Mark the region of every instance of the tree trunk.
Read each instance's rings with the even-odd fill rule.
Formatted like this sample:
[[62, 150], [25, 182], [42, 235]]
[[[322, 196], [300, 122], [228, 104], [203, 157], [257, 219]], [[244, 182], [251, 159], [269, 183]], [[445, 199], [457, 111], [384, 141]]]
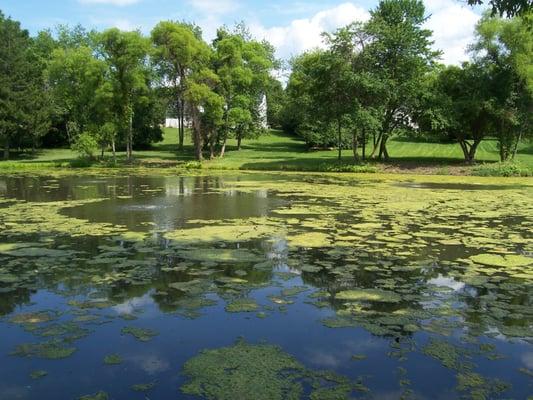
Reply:
[[128, 161], [132, 162], [132, 154], [133, 134], [133, 112], [131, 109], [129, 112], [128, 130], [127, 139], [127, 157]]
[[237, 136], [237, 150], [241, 150], [242, 134], [239, 132]]
[[338, 122], [338, 133], [337, 131], [338, 137], [338, 160], [341, 161], [342, 157], [342, 140], [341, 127], [341, 123], [339, 119]]
[[116, 163], [116, 152], [115, 139], [114, 136], [111, 142], [112, 149], [113, 163]]
[[387, 135], [383, 135], [381, 138], [380, 142], [378, 158], [380, 159], [384, 158], [385, 161], [389, 161], [389, 155], [386, 147], [386, 143], [388, 139], [388, 137]]
[[374, 134], [373, 143], [373, 149], [369, 157], [374, 157], [374, 155], [376, 151], [378, 148], [378, 144], [380, 144], [382, 136], [382, 135], [381, 131], [380, 133], [377, 138], [377, 140], [374, 132], [373, 136]]
[[365, 161], [366, 142], [366, 132], [364, 128], [363, 127], [362, 134], [362, 160]]
[[227, 137], [225, 134], [223, 141], [220, 153], [220, 156], [218, 157], [222, 158], [224, 157], [226, 146], [227, 141]]
[[4, 153], [3, 158], [5, 160], [9, 160], [10, 156], [10, 144], [9, 139], [7, 136], [5, 139], [4, 149]]
[[179, 117], [178, 115], [179, 121], [179, 150], [183, 149], [184, 143], [184, 128], [185, 130], [184, 121], [184, 100], [182, 99], [180, 100], [179, 113]]
[[199, 118], [197, 114], [197, 110], [193, 111], [193, 142], [194, 146], [195, 158], [196, 160], [201, 162], [203, 158], [202, 153], [202, 145], [201, 130]]
[[466, 164], [473, 164], [475, 160], [475, 156], [477, 148], [481, 140], [477, 139], [476, 138], [472, 144], [471, 144], [466, 140], [460, 140], [459, 143], [463, 151], [465, 159]]
[[214, 132], [213, 132], [210, 138], [209, 145], [210, 155], [210, 159], [214, 159], [215, 157], [215, 141]]
[[352, 142], [353, 156], [355, 161], [358, 161], [358, 140], [357, 133], [354, 129], [354, 131], [352, 134]]
[[517, 153], [518, 146], [521, 140], [522, 132], [520, 129], [519, 135], [515, 143], [514, 142], [514, 146], [511, 158], [514, 160], [515, 157]]

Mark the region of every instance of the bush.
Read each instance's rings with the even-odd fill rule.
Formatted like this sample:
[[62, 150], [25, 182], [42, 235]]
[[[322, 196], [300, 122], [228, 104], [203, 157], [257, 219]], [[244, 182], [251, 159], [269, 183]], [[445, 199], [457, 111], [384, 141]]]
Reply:
[[89, 159], [93, 159], [98, 150], [98, 143], [94, 136], [89, 132], [82, 132], [76, 139], [74, 143], [71, 146], [72, 150], [78, 153], [81, 158]]
[[318, 165], [318, 171], [323, 172], [341, 172], [364, 173], [375, 173], [379, 171], [376, 167], [366, 164], [361, 164], [339, 163], [324, 163]]
[[202, 169], [202, 163], [198, 161], [190, 161], [183, 164], [183, 167], [188, 170], [195, 169]]
[[526, 166], [517, 162], [507, 161], [509, 162], [502, 162], [490, 164], [483, 164], [478, 166], [473, 169], [472, 174], [479, 176], [489, 176], [512, 177], [526, 177], [533, 176], [533, 167]]

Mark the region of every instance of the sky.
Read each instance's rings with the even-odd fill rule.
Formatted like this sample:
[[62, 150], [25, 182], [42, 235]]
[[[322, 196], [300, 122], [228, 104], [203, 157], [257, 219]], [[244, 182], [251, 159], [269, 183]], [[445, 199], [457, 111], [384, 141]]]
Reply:
[[[266, 39], [274, 45], [279, 58], [286, 60], [306, 50], [322, 45], [321, 32], [334, 30], [356, 20], [365, 21], [369, 16], [368, 11], [378, 4], [378, 0], [337, 1], [331, 0], [272, 0], [266, 1], [246, 0], [0, 0], [0, 10], [5, 14], [21, 22], [33, 35], [40, 30], [63, 24], [74, 25], [81, 24], [87, 28], [101, 29], [115, 27], [126, 30], [138, 29], [147, 34], [159, 20], [180, 20], [193, 21], [203, 28], [205, 40], [212, 40], [217, 28], [224, 24], [231, 26], [243, 20], [257, 39]], [[466, 0], [424, 0], [428, 19], [425, 26], [433, 31], [434, 47], [443, 51], [442, 62], [448, 64], [457, 64], [468, 59], [467, 45], [473, 41], [475, 27], [482, 11], [465, 5]]]

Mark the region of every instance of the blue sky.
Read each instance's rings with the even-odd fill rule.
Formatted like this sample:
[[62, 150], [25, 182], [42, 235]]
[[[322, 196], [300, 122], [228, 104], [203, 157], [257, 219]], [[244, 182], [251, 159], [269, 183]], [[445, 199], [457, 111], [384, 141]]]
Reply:
[[[320, 32], [331, 31], [354, 20], [365, 20], [368, 16], [368, 11], [377, 4], [377, 0], [341, 1], [330, 0], [312, 1], [290, 0], [251, 1], [239, 0], [1, 0], [0, 8], [4, 13], [22, 22], [23, 26], [34, 33], [40, 30], [62, 24], [74, 25], [80, 23], [86, 27], [100, 29], [114, 26], [127, 30], [140, 29], [147, 34], [158, 21], [169, 19], [194, 21], [202, 27], [206, 39], [211, 40], [218, 26], [224, 24], [231, 25], [244, 19], [255, 37], [268, 39], [276, 48], [278, 56], [286, 59], [305, 50], [321, 45]], [[456, 63], [467, 59], [466, 46], [473, 38], [473, 29], [479, 18], [480, 11], [464, 6], [464, 0], [425, 0], [427, 12], [431, 17], [427, 23], [428, 28], [434, 31], [435, 47], [444, 51], [443, 63]]]

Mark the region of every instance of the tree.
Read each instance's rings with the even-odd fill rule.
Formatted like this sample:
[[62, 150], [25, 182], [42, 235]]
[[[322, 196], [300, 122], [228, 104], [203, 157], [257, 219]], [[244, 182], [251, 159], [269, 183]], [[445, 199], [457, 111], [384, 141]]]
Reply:
[[98, 38], [100, 52], [108, 67], [107, 73], [112, 83], [113, 97], [119, 131], [125, 139], [128, 160], [132, 161], [133, 141], [133, 124], [135, 99], [141, 92], [147, 88], [146, 69], [146, 64], [149, 47], [149, 42], [138, 31], [124, 32], [116, 28], [112, 28], [101, 33]]
[[190, 105], [193, 130], [193, 140], [195, 157], [198, 162], [203, 160], [202, 151], [205, 143], [209, 145], [211, 158], [214, 157], [215, 136], [217, 129], [222, 124], [224, 112], [224, 99], [214, 91], [219, 82], [219, 77], [211, 70], [205, 68], [190, 77], [190, 81], [186, 93], [186, 98]]
[[91, 48], [84, 46], [74, 48], [58, 48], [53, 50], [47, 71], [48, 79], [53, 95], [54, 103], [58, 113], [63, 121], [68, 140], [71, 144], [76, 138], [77, 134], [86, 131], [89, 124], [99, 122], [94, 120], [98, 113], [96, 109], [101, 96], [97, 94], [105, 83], [106, 65], [104, 61], [96, 59]]
[[0, 61], [0, 138], [3, 142], [4, 150], [4, 159], [8, 159], [10, 155], [10, 149], [15, 142], [20, 147], [30, 144], [33, 149], [37, 144], [37, 140], [49, 129], [49, 111], [46, 99], [47, 95], [44, 85], [42, 66], [37, 56], [31, 39], [28, 32], [20, 27], [20, 23], [6, 17], [0, 12]]
[[[219, 129], [218, 140], [221, 144], [220, 157], [224, 156], [227, 140], [231, 133], [238, 139], [238, 149], [245, 134], [252, 135], [261, 130], [261, 120], [258, 110], [262, 96], [266, 91], [271, 70], [276, 64], [273, 54], [275, 50], [266, 42], [259, 42], [251, 38], [244, 25], [240, 23], [233, 32], [220, 28], [213, 43], [215, 52], [214, 61], [214, 70], [221, 80], [216, 91], [223, 97], [225, 102], [224, 123]], [[247, 120], [248, 129], [242, 129], [242, 125]], [[237, 116], [244, 117], [238, 120], [237, 126], [233, 124], [236, 120]], [[251, 117], [251, 121], [248, 121], [248, 113]], [[235, 107], [239, 110], [232, 111]]]
[[420, 129], [438, 136], [452, 139], [458, 142], [461, 147], [466, 163], [474, 163], [477, 149], [482, 140], [489, 134], [494, 131], [494, 125], [496, 108], [495, 100], [491, 92], [491, 78], [490, 71], [480, 64], [472, 63], [464, 63], [462, 67], [452, 66], [444, 68], [433, 75], [427, 77], [426, 92], [418, 114], [413, 115]]
[[186, 106], [185, 105], [185, 93], [187, 89], [187, 80], [193, 71], [198, 69], [207, 62], [209, 55], [209, 48], [203, 41], [198, 33], [190, 24], [168, 21], [164, 21], [159, 23], [152, 31], [151, 35], [155, 48], [154, 56], [156, 64], [165, 83], [173, 88], [174, 100], [175, 107], [178, 115], [179, 125], [178, 131], [179, 141], [179, 149], [183, 148], [184, 139], [185, 117]]
[[[486, 3], [491, 9], [491, 15], [493, 16], [497, 14], [500, 16], [506, 15], [508, 17], [520, 16], [524, 16], [532, 11], [532, 4], [530, 0], [490, 0]], [[472, 6], [485, 4], [483, 0], [467, 0], [468, 4]]]
[[379, 116], [380, 129], [372, 155], [378, 150], [378, 157], [388, 159], [387, 142], [397, 128], [410, 125], [410, 117], [423, 88], [421, 77], [430, 71], [440, 53], [431, 49], [431, 31], [422, 28], [426, 19], [424, 6], [421, 0], [383, 0], [375, 10], [371, 11], [371, 18], [364, 28], [369, 38], [369, 43], [365, 46], [363, 57], [369, 78], [375, 81], [375, 85], [381, 88]]
[[476, 42], [471, 46], [476, 62], [484, 66], [492, 76], [490, 89], [495, 103], [495, 128], [499, 144], [501, 162], [515, 157], [520, 140], [531, 133], [533, 109], [533, 56], [533, 36], [524, 17], [517, 17], [507, 20], [496, 17], [485, 15], [476, 28]]

